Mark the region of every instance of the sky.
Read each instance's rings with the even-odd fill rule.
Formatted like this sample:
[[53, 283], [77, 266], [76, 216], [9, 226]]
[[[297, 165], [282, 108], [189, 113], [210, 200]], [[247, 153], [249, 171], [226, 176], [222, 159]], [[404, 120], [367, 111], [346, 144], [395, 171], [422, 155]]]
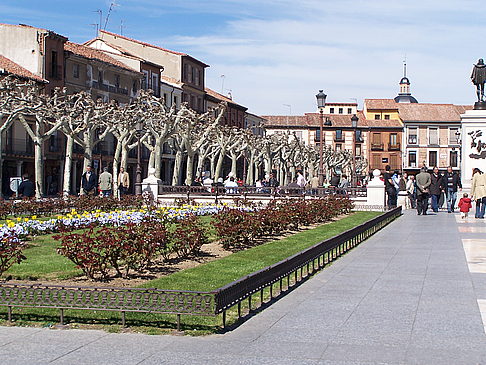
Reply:
[[358, 102], [361, 108], [364, 98], [392, 98], [397, 95], [405, 58], [412, 92], [419, 102], [438, 103], [472, 104], [475, 100], [475, 89], [469, 79], [473, 65], [480, 58], [486, 58], [486, 1], [482, 0], [271, 0], [117, 0], [107, 20], [110, 0], [0, 0], [0, 22], [16, 24], [22, 23], [49, 29], [68, 37], [71, 41], [82, 43], [94, 37], [99, 19], [98, 9], [102, 10], [102, 27], [114, 32], [173, 50], [184, 52], [210, 65], [206, 73], [206, 86], [224, 94], [231, 93], [235, 101], [249, 108], [250, 112], [261, 115], [280, 114], [298, 115], [316, 110], [316, 94], [321, 88], [328, 95], [327, 102]]

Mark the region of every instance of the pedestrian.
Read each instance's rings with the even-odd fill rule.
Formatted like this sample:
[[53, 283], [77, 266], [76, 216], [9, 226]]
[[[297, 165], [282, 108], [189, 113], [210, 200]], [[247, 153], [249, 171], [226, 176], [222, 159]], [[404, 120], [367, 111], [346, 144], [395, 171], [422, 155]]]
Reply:
[[128, 172], [125, 171], [124, 167], [120, 167], [120, 172], [118, 178], [119, 188], [119, 192], [120, 196], [128, 194], [128, 190], [130, 185], [130, 181]]
[[33, 182], [29, 180], [29, 175], [25, 173], [22, 177], [22, 181], [18, 187], [18, 193], [19, 197], [25, 197], [30, 198], [34, 196], [35, 194], [35, 186]]
[[306, 184], [307, 184], [306, 180], [301, 171], [298, 171], [297, 174], [297, 184], [298, 184], [300, 188], [305, 188]]
[[429, 189], [429, 190], [431, 197], [431, 203], [432, 209], [435, 213], [439, 211], [439, 201], [441, 193], [444, 189], [443, 184], [443, 180], [442, 175], [441, 175], [437, 166], [434, 166], [432, 174], [430, 174], [431, 179], [431, 183]]
[[404, 172], [400, 177], [398, 181], [398, 191], [397, 204], [403, 208], [401, 209], [407, 209], [409, 204], [407, 204], [408, 200], [407, 183], [407, 176], [408, 176], [406, 172]]
[[406, 187], [408, 198], [407, 203], [409, 208], [414, 209], [416, 209], [416, 191], [415, 176], [411, 175], [408, 178]]
[[471, 199], [475, 200], [476, 206], [475, 218], [484, 219], [486, 204], [486, 175], [478, 168], [473, 168], [473, 174], [471, 186]]
[[416, 176], [417, 210], [418, 215], [427, 215], [428, 202], [429, 196], [429, 189], [431, 182], [431, 175], [427, 171], [427, 167], [422, 167], [420, 173]]
[[108, 172], [108, 167], [104, 167], [102, 173], [100, 174], [98, 183], [100, 187], [102, 195], [102, 196], [107, 197], [111, 196], [112, 190], [113, 179], [112, 178], [112, 174]]
[[[225, 183], [224, 185], [226, 189], [226, 193], [229, 194], [236, 194], [237, 192], [238, 185], [233, 176], [231, 176]], [[219, 180], [218, 181], [219, 183]]]
[[90, 195], [94, 196], [97, 195], [98, 181], [97, 177], [95, 173], [92, 169], [90, 165], [88, 165], [85, 172], [83, 173], [81, 181], [81, 186], [82, 192], [86, 195]]
[[451, 166], [448, 166], [447, 171], [443, 176], [443, 186], [445, 190], [447, 201], [447, 207], [448, 213], [454, 213], [455, 203], [457, 198], [457, 194], [458, 190], [462, 192], [462, 186], [460, 178], [458, 174], [454, 172]]
[[313, 195], [317, 195], [318, 194], [319, 182], [319, 177], [314, 175], [310, 180], [311, 190]]
[[268, 182], [268, 186], [277, 188], [280, 185], [278, 181], [275, 177], [273, 173], [270, 173]]
[[347, 180], [347, 175], [343, 174], [340, 182], [338, 186], [339, 188], [346, 189], [350, 187], [350, 183], [348, 179]]
[[330, 186], [333, 187], [337, 188], [339, 186], [340, 182], [340, 176], [337, 174], [335, 174], [331, 177], [330, 182]]
[[394, 183], [392, 179], [392, 175], [390, 171], [391, 169], [390, 165], [386, 165], [385, 168], [385, 172], [383, 175], [384, 180], [385, 184], [385, 189], [387, 196], [387, 203], [388, 209], [392, 209], [396, 207], [397, 205], [397, 191], [395, 187]]
[[458, 204], [458, 206], [460, 209], [461, 214], [461, 218], [463, 219], [468, 217], [469, 210], [472, 208], [471, 199], [469, 198], [467, 193], [464, 193]]

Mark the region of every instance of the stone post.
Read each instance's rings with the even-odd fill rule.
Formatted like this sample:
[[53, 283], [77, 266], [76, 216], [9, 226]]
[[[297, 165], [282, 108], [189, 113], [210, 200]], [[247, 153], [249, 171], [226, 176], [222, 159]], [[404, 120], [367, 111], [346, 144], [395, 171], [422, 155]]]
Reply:
[[380, 180], [381, 171], [376, 168], [373, 172], [373, 179], [368, 182], [367, 189], [367, 199], [366, 206], [372, 206], [374, 210], [382, 210], [385, 206], [385, 186], [384, 181]]

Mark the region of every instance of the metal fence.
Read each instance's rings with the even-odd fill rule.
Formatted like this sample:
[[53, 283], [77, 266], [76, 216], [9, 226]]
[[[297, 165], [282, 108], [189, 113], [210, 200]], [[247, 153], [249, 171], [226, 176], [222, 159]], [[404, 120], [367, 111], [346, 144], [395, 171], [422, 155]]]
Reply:
[[22, 284], [0, 283], [0, 306], [8, 308], [8, 320], [12, 321], [12, 308], [21, 307], [60, 309], [60, 323], [64, 324], [64, 309], [116, 311], [120, 312], [122, 325], [125, 326], [125, 312], [135, 312], [172, 314], [177, 316], [177, 330], [180, 330], [181, 315], [214, 316], [222, 314], [223, 326], [226, 326], [226, 311], [234, 306], [238, 307], [238, 316], [241, 316], [241, 302], [248, 299], [248, 307], [252, 311], [252, 296], [259, 293], [261, 306], [263, 302], [263, 293], [266, 288], [270, 288], [270, 297], [273, 298], [273, 286], [278, 283], [280, 292], [284, 291], [284, 280], [287, 279], [286, 290], [292, 289], [289, 278], [294, 277], [294, 284], [305, 279], [354, 247], [382, 228], [401, 214], [401, 206], [381, 215], [352, 229], [317, 244], [282, 261], [237, 280], [211, 292], [203, 292], [134, 288], [111, 288]]
[[322, 188], [304, 188], [287, 186], [277, 187], [249, 187], [245, 186], [237, 187], [225, 187], [213, 186], [209, 187], [203, 186], [171, 186], [159, 185], [158, 190], [159, 195], [181, 195], [189, 199], [197, 197], [212, 197], [216, 198], [221, 197], [241, 197], [245, 198], [250, 197], [305, 197], [321, 197], [338, 194], [347, 196], [351, 198], [367, 197], [367, 187], [334, 188], [336, 187]]

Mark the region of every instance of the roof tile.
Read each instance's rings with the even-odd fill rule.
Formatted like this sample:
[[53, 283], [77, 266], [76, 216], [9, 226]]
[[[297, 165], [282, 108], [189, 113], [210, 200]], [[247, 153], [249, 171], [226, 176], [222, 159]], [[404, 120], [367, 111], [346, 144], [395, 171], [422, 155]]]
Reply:
[[0, 55], [0, 69], [3, 69], [8, 72], [19, 77], [30, 79], [35, 81], [44, 83], [48, 83], [48, 81], [37, 75], [33, 73], [4, 56]]

